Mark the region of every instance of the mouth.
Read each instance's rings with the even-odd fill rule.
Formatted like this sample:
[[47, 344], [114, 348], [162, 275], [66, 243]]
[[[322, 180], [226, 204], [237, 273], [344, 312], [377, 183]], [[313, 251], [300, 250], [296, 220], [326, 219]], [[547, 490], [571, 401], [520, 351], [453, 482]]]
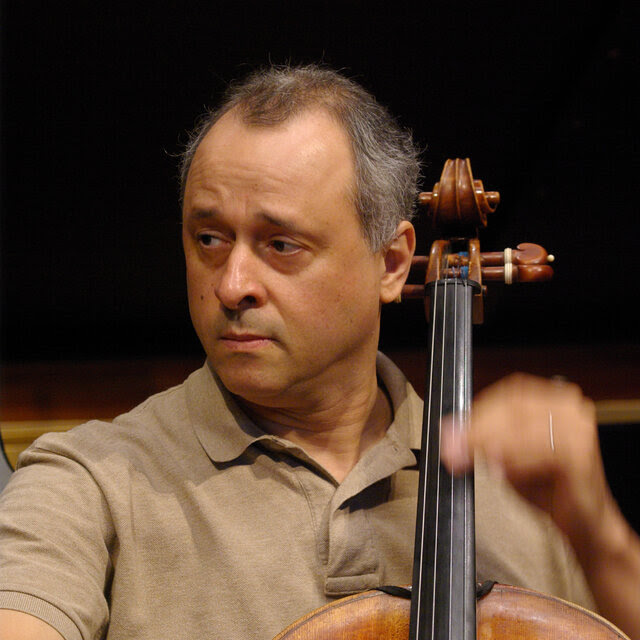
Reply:
[[220, 336], [220, 343], [224, 345], [227, 349], [234, 351], [248, 351], [258, 349], [268, 345], [273, 341], [269, 338], [262, 335], [250, 333], [241, 333], [227, 332]]

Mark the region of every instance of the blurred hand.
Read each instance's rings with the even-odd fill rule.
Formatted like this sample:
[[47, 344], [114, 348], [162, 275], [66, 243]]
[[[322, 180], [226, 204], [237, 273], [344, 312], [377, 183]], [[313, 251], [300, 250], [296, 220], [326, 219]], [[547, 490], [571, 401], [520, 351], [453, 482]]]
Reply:
[[575, 384], [515, 373], [488, 388], [474, 400], [468, 432], [460, 435], [445, 427], [442, 434], [442, 460], [453, 473], [470, 469], [475, 455], [483, 456], [494, 472], [503, 474], [513, 487], [527, 500], [547, 512], [576, 547], [586, 535], [596, 538], [604, 516], [615, 505], [606, 481], [599, 445], [594, 405]]
[[467, 430], [463, 434], [443, 423], [441, 442], [441, 459], [453, 474], [469, 470], [476, 455], [483, 456], [493, 472], [502, 474], [524, 498], [549, 514], [571, 542], [595, 597], [601, 614], [627, 632], [631, 638], [640, 639], [640, 617], [637, 612], [640, 599], [640, 539], [621, 514], [606, 481], [599, 445], [594, 405], [575, 384], [515, 373], [480, 393], [474, 402]]

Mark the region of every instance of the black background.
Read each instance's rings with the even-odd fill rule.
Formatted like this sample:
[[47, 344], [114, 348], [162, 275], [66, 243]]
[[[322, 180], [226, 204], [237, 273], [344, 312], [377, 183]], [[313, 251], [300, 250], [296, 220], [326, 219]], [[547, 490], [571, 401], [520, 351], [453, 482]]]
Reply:
[[[557, 256], [555, 280], [550, 284], [492, 289], [487, 302], [487, 321], [475, 338], [482, 344], [636, 344], [636, 313], [631, 310], [638, 288], [637, 166], [633, 88], [637, 83], [637, 17], [631, 2], [422, 2], [414, 9], [401, 2], [98, 2], [18, 0], [2, 4], [2, 358], [7, 361], [195, 354], [200, 349], [188, 319], [181, 251], [175, 156], [204, 106], [215, 102], [228, 81], [263, 63], [324, 61], [362, 82], [409, 127], [425, 150], [424, 189], [433, 186], [447, 157], [471, 157], [474, 176], [502, 194], [502, 203], [480, 238], [486, 251], [527, 241], [539, 242]], [[383, 346], [404, 346], [418, 340], [424, 323], [419, 305], [410, 303], [386, 311]], [[423, 254], [431, 234], [420, 224]]]

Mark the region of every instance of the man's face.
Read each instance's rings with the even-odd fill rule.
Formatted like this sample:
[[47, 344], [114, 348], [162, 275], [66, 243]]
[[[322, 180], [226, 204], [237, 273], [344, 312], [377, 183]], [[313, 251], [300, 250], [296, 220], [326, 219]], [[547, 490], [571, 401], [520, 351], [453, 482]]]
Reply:
[[365, 370], [371, 375], [378, 340], [381, 278], [386, 268], [383, 253], [373, 253], [365, 241], [351, 195], [355, 184], [352, 152], [344, 131], [323, 111], [311, 111], [274, 127], [246, 126], [233, 111], [224, 115], [205, 137], [197, 149], [187, 180], [183, 217], [183, 241], [186, 258], [190, 312], [197, 333], [212, 364], [226, 387], [247, 401], [263, 406], [298, 408], [325, 396], [330, 389], [346, 391]]

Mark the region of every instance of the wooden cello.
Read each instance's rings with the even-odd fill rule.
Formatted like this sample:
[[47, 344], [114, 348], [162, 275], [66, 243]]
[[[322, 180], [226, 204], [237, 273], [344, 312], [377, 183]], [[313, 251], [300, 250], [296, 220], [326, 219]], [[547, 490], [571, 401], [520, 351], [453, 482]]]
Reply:
[[497, 281], [510, 283], [542, 281], [553, 277], [549, 264], [553, 259], [541, 246], [525, 243], [504, 252], [481, 253], [476, 230], [487, 225], [487, 215], [494, 211], [499, 202], [498, 192], [485, 192], [481, 181], [473, 179], [469, 160], [447, 160], [441, 178], [430, 193], [420, 193], [420, 204], [426, 208], [434, 224], [447, 238], [434, 241], [428, 257], [416, 256], [412, 264], [426, 272], [424, 285], [404, 285], [404, 297], [425, 297], [425, 309], [430, 323], [429, 352], [419, 479], [412, 590], [394, 589], [372, 590], [335, 601], [304, 616], [281, 632], [274, 640], [418, 640], [595, 639], [623, 639], [628, 637], [597, 614], [559, 599], [521, 588], [497, 584], [477, 590], [475, 571], [474, 496], [473, 474], [452, 477], [440, 462], [440, 433], [443, 417], [450, 416], [453, 431], [464, 429], [471, 402], [471, 326], [482, 322], [484, 282]]

